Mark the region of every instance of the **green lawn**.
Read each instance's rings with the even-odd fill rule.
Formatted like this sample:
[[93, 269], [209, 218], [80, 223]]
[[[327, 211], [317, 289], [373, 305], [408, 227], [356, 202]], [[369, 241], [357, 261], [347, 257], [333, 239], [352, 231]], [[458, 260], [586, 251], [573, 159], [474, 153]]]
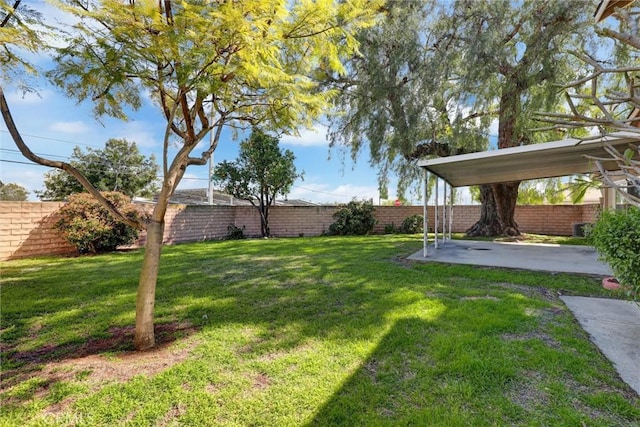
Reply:
[[598, 351], [557, 296], [561, 294], [606, 295], [597, 279], [581, 276], [405, 262], [405, 257], [421, 248], [420, 236], [378, 236], [355, 238], [333, 237], [212, 242], [165, 247], [155, 307], [161, 345], [156, 350], [143, 354], [130, 352], [136, 288], [142, 251], [90, 257], [37, 259], [2, 263], [1, 283], [2, 407], [0, 425], [252, 425], [275, 426], [298, 425], [441, 425], [445, 426], [534, 425], [640, 425], [640, 398], [618, 378], [613, 367]]

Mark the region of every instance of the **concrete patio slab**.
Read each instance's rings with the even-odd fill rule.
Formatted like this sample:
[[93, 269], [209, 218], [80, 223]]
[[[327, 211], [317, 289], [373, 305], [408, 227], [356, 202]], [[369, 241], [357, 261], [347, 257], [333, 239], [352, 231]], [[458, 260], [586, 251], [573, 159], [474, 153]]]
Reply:
[[629, 384], [640, 396], [640, 307], [635, 302], [600, 298], [569, 296], [560, 296], [562, 300], [572, 312], [584, 330], [589, 334], [592, 341], [613, 364], [623, 381]]
[[522, 243], [477, 241], [463, 240], [448, 240], [443, 244], [439, 243], [438, 249], [435, 249], [433, 243], [428, 246], [428, 256], [424, 258], [422, 249], [409, 257], [409, 259], [419, 261], [475, 265], [558, 272], [576, 273], [605, 276], [609, 276], [613, 274], [609, 266], [599, 260], [596, 250], [589, 246], [540, 244]]

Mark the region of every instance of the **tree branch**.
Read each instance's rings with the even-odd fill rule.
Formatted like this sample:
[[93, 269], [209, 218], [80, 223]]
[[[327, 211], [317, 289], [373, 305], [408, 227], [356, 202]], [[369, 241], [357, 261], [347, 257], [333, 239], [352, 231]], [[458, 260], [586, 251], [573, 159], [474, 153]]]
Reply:
[[77, 179], [81, 185], [105, 207], [113, 215], [119, 220], [128, 225], [140, 229], [145, 229], [143, 221], [136, 221], [129, 218], [124, 215], [107, 199], [74, 167], [66, 162], [54, 161], [40, 157], [31, 151], [22, 138], [14, 122], [7, 103], [3, 89], [0, 85], [0, 109], [5, 123], [13, 140], [20, 151], [26, 158], [38, 164], [63, 170]]

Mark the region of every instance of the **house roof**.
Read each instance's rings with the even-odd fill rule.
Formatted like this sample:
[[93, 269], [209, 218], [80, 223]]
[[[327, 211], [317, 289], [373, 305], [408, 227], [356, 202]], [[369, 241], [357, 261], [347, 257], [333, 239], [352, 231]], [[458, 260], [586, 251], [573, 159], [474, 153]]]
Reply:
[[[208, 189], [203, 188], [195, 189], [176, 190], [170, 199], [170, 203], [190, 205], [208, 205]], [[224, 206], [244, 206], [251, 205], [249, 201], [236, 198], [228, 194], [215, 190], [213, 192], [213, 205]], [[316, 204], [311, 202], [295, 199], [287, 200], [276, 200], [273, 205], [280, 206], [316, 206]]]
[[[596, 139], [583, 141], [575, 139], [570, 139], [517, 147], [424, 160], [418, 162], [419, 166], [442, 178], [455, 187], [564, 176], [587, 173], [597, 172], [597, 166], [587, 156], [606, 158], [610, 157], [604, 149], [604, 142], [623, 152], [631, 143], [640, 144], [640, 133], [628, 132], [618, 132]], [[604, 169], [614, 171], [619, 169], [615, 161], [603, 161]]]

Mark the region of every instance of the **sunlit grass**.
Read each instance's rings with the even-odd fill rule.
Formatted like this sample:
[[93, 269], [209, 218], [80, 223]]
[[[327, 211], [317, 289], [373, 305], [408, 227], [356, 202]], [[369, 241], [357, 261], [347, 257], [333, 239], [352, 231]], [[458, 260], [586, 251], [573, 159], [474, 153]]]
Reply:
[[[79, 258], [52, 258], [11, 262], [2, 264], [2, 411], [0, 422], [9, 425], [278, 425], [640, 425], [640, 401], [618, 377], [610, 363], [597, 350], [556, 295], [560, 293], [580, 295], [606, 295], [596, 279], [584, 276], [405, 262], [406, 256], [420, 249], [420, 236], [378, 236], [354, 238], [305, 238], [214, 242], [172, 246], [164, 248], [157, 294], [156, 324], [178, 323], [193, 326], [163, 352], [186, 352], [186, 356], [152, 372], [136, 366], [127, 348], [106, 349], [96, 357], [114, 371], [114, 376], [96, 380], [97, 365], [74, 359], [73, 350], [88, 340], [110, 338], [114, 329], [133, 325], [136, 286], [142, 255], [140, 251]], [[50, 361], [44, 355], [34, 362], [18, 355], [47, 353], [47, 348], [60, 353]], [[117, 372], [127, 366], [135, 372], [124, 381]]]

